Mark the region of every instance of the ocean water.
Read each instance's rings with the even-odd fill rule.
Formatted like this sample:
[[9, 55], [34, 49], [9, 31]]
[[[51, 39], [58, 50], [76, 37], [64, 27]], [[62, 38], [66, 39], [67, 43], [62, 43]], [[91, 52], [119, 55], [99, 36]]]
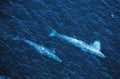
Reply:
[[[0, 0], [0, 76], [7, 76], [12, 79], [120, 79], [120, 0]], [[58, 33], [63, 34], [76, 39], [81, 40], [91, 45], [94, 41], [99, 40], [101, 43], [101, 51], [107, 58], [101, 58], [89, 53], [82, 50], [63, 40], [59, 39], [55, 37], [50, 37], [48, 36], [51, 30], [51, 28], [55, 29]], [[52, 59], [42, 55], [32, 47], [28, 45], [24, 42], [20, 40], [16, 41], [12, 40], [17, 36], [21, 38], [27, 39], [33, 42], [43, 46], [51, 50], [56, 49], [56, 55], [62, 59], [62, 63], [57, 62]]]

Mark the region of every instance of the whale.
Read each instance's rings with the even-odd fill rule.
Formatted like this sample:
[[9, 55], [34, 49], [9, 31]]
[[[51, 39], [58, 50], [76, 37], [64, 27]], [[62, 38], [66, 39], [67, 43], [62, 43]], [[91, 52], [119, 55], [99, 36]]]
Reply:
[[54, 60], [58, 62], [62, 62], [62, 61], [55, 53], [55, 49], [51, 50], [50, 50], [43, 46], [29, 40], [23, 38], [19, 38], [18, 36], [13, 39], [14, 41], [17, 40], [22, 40], [27, 44], [32, 47], [38, 52], [42, 55], [46, 56], [53, 59]]
[[49, 34], [49, 37], [55, 37], [59, 39], [61, 39], [77, 47], [86, 52], [88, 52], [102, 58], [103, 58], [107, 57], [100, 51], [101, 47], [101, 45], [100, 41], [95, 40], [97, 41], [93, 41], [95, 42], [90, 45], [80, 40], [74, 39], [76, 38], [69, 37], [69, 36], [57, 33], [57, 31], [53, 29], [52, 30]]
[[62, 62], [62, 61], [55, 53], [55, 49], [52, 50], [52, 51], [48, 49], [47, 48], [42, 46], [41, 44], [41, 46], [29, 40], [24, 39], [23, 41], [29, 45], [30, 46], [37, 50], [39, 53], [43, 55], [53, 59], [57, 61], [58, 62]]

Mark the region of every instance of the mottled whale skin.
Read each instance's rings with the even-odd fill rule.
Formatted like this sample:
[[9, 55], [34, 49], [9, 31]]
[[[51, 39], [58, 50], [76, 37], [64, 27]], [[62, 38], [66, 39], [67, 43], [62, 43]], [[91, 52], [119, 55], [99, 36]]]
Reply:
[[55, 49], [52, 50], [52, 51], [46, 48], [35, 43], [31, 41], [26, 39], [22, 39], [18, 37], [16, 37], [12, 40], [21, 40], [28, 44], [30, 46], [37, 50], [39, 53], [43, 55], [53, 59], [58, 62], [62, 62], [62, 61], [55, 53]]
[[68, 42], [69, 43], [70, 43], [75, 46], [83, 50], [91, 53], [102, 58], [103, 58], [107, 57], [100, 51], [100, 42], [98, 41], [96, 41], [92, 44], [94, 45], [89, 45], [86, 43], [80, 40], [78, 40], [74, 38], [72, 38], [68, 36], [57, 33], [55, 30], [52, 30], [50, 34], [49, 33], [49, 37], [56, 37], [60, 39], [62, 39]]
[[53, 59], [57, 61], [58, 62], [62, 62], [62, 60], [56, 55], [55, 54], [55, 50], [51, 51], [48, 49], [33, 42], [29, 40], [24, 39], [23, 41], [27, 43], [29, 45], [34, 48], [41, 54]]

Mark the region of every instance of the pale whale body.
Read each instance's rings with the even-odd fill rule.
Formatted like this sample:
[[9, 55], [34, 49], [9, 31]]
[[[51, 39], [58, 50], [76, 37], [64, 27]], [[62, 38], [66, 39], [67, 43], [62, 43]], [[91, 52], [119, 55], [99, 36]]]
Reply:
[[17, 37], [16, 37], [12, 40], [22, 40], [30, 46], [37, 50], [39, 53], [43, 55], [53, 59], [57, 61], [58, 62], [62, 62], [62, 60], [56, 55], [55, 54], [55, 49], [52, 51], [51, 51], [48, 49], [33, 42], [29, 40], [25, 39], [21, 39]]
[[53, 59], [59, 62], [63, 62], [62, 61], [56, 54], [55, 56], [55, 50], [51, 51], [48, 49], [33, 42], [29, 40], [24, 39], [24, 43], [25, 42], [29, 45], [34, 48], [41, 54]]
[[78, 40], [74, 38], [68, 37], [68, 36], [57, 33], [55, 30], [51, 30], [53, 31], [48, 35], [51, 37], [56, 37], [60, 39], [62, 39], [68, 42], [69, 43], [70, 43], [75, 46], [82, 49], [83, 50], [87, 52], [89, 52], [93, 54], [102, 58], [103, 58], [107, 57], [100, 51], [101, 46], [100, 48], [100, 42], [99, 41], [95, 41], [92, 45], [88, 45], [88, 44], [80, 40]]

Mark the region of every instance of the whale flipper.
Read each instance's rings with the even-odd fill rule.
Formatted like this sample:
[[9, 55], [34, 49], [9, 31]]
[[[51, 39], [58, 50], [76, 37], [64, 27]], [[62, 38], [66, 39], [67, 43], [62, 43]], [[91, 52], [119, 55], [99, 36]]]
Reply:
[[95, 49], [100, 50], [101, 49], [101, 45], [99, 41], [95, 41], [92, 45]]
[[56, 53], [55, 48], [52, 50], [52, 53], [56, 54], [54, 53]]

